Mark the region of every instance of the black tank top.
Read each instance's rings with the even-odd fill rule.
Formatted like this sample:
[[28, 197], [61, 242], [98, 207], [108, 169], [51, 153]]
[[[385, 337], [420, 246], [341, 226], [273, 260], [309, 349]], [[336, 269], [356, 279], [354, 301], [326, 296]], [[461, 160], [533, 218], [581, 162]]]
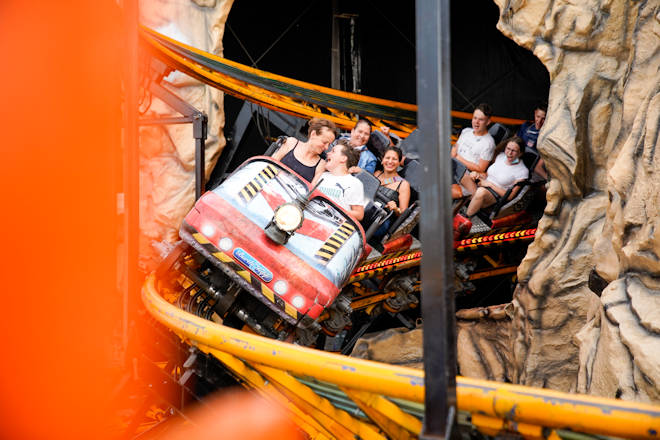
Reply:
[[294, 155], [294, 151], [297, 147], [299, 142], [297, 139], [296, 145], [282, 158], [281, 162], [290, 168], [297, 173], [302, 177], [309, 182], [312, 181], [315, 174], [316, 168], [321, 159], [319, 159], [315, 165], [311, 166], [307, 166], [298, 161]]
[[389, 201], [393, 201], [399, 204], [399, 195], [398, 188], [400, 186], [400, 182], [398, 186], [397, 185], [397, 189], [392, 189], [382, 185], [378, 188], [375, 196], [376, 200], [381, 202], [385, 206]]
[[394, 189], [389, 188], [382, 184], [378, 188], [375, 197], [375, 199], [385, 205], [390, 201], [395, 201], [398, 205], [399, 201], [399, 194], [398, 189], [404, 179], [401, 178], [396, 188]]

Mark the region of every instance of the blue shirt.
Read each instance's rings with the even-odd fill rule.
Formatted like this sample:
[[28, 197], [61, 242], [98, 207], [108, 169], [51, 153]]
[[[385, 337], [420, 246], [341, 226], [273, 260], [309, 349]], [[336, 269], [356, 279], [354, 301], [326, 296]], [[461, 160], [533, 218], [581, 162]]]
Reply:
[[377, 157], [365, 146], [360, 147], [355, 149], [360, 151], [360, 155], [358, 163], [358, 167], [372, 174], [375, 172], [377, 163]]
[[528, 121], [521, 125], [517, 135], [523, 139], [527, 148], [536, 149], [537, 145], [537, 141], [540, 130], [536, 129], [536, 127], [533, 121]]
[[[368, 149], [366, 145], [362, 145], [364, 146], [354, 148], [361, 153], [360, 154], [357, 166], [362, 169], [372, 174], [375, 172], [378, 160], [374, 154]], [[338, 139], [350, 140], [350, 134], [346, 133], [342, 133]], [[336, 141], [331, 144], [330, 149], [336, 144]]]

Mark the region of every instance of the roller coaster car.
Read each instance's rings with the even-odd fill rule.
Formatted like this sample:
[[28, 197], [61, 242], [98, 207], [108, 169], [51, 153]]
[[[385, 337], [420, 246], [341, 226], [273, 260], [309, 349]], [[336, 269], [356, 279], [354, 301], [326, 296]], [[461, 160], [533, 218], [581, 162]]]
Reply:
[[[180, 307], [207, 319], [222, 320], [223, 324], [251, 330], [265, 336], [348, 353], [355, 342], [380, 316], [389, 316], [412, 329], [419, 314], [420, 277], [418, 267], [421, 260], [420, 243], [414, 237], [420, 209], [417, 199], [421, 188], [421, 165], [415, 160], [407, 164], [404, 177], [411, 183], [411, 206], [392, 223], [382, 239], [376, 240], [371, 235], [391, 214], [374, 203], [378, 180], [367, 172], [357, 175], [364, 185], [371, 219], [362, 225], [341, 208], [281, 163], [265, 156], [258, 156], [247, 161], [217, 187], [203, 195], [185, 218], [180, 229], [181, 242], [161, 264], [156, 274], [168, 298]], [[485, 232], [471, 231], [466, 238], [455, 242], [456, 293], [473, 292], [484, 282], [487, 289], [493, 276], [510, 278], [534, 234], [531, 216], [524, 209], [511, 215], [496, 216]], [[514, 231], [500, 234], [504, 225]], [[519, 192], [517, 200], [525, 197], [526, 190]], [[495, 208], [500, 213], [509, 208], [504, 206]], [[509, 203], [515, 212], [517, 201]]]
[[179, 231], [183, 242], [163, 263], [156, 274], [162, 277], [183, 275], [186, 290], [179, 297], [180, 306], [208, 318], [216, 315], [228, 324], [241, 327], [243, 323], [259, 334], [280, 339], [312, 341], [320, 329], [317, 319], [334, 301], [356, 266], [369, 250], [362, 227], [345, 211], [285, 166], [267, 156], [250, 158], [216, 188], [205, 193], [186, 216]]

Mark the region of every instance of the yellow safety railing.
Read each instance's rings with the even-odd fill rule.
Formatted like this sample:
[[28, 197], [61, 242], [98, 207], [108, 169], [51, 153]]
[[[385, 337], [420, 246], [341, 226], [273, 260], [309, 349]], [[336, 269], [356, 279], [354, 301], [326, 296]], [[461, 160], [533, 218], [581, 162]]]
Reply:
[[[323, 414], [309, 421], [300, 413], [300, 422], [319, 435], [333, 431], [318, 419], [334, 425], [349, 438], [353, 434], [376, 439], [383, 432], [393, 438], [406, 438], [410, 434], [419, 434], [420, 425], [404, 415], [397, 414], [394, 408], [378, 397], [384, 396], [422, 403], [424, 398], [424, 373], [420, 370], [363, 360], [298, 346], [229, 328], [183, 311], [162, 298], [157, 289], [155, 275], [148, 276], [142, 290], [142, 298], [147, 310], [158, 320], [191, 344], [213, 355], [239, 375], [250, 376], [256, 387], [268, 385], [268, 377], [276, 383], [281, 402], [298, 403], [295, 409], [315, 407]], [[457, 381], [457, 399], [458, 409], [472, 414], [472, 423], [486, 433], [505, 431], [519, 433], [527, 438], [544, 438], [541, 427], [628, 438], [660, 438], [660, 406], [575, 394], [468, 378], [458, 376]], [[359, 406], [375, 425], [366, 426], [359, 420], [328, 407], [327, 401], [318, 400], [306, 386], [296, 383], [293, 376], [310, 377], [336, 385]]]

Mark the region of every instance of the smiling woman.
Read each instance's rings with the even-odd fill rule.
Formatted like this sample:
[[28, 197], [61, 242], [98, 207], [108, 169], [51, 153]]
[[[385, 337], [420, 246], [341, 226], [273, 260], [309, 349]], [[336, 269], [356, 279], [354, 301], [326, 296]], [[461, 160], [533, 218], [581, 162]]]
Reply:
[[324, 171], [325, 165], [325, 161], [321, 156], [322, 154], [335, 139], [336, 131], [335, 124], [331, 121], [319, 118], [312, 118], [308, 124], [308, 140], [304, 142], [292, 137], [288, 137], [282, 145], [271, 157], [282, 162], [310, 183], [315, 177], [320, 175]]
[[[400, 148], [394, 147], [389, 147], [385, 150], [382, 162], [383, 170], [375, 173], [375, 176], [380, 180], [380, 185], [376, 193], [375, 202], [376, 204], [393, 212], [394, 216], [398, 216], [408, 208], [411, 196], [411, 190], [409, 182], [400, 176], [397, 171], [403, 162], [403, 154]], [[392, 223], [392, 217], [389, 217], [378, 229], [373, 236], [376, 241], [380, 240], [386, 233], [389, 227]]]

